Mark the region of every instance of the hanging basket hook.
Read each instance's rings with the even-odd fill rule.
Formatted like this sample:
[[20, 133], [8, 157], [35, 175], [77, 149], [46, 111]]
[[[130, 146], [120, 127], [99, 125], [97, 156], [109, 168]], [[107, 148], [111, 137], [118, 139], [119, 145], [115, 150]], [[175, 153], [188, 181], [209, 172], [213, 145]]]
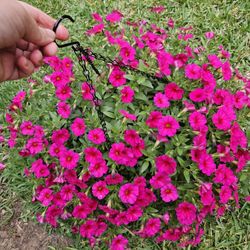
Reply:
[[[53, 27], [53, 30], [56, 34], [57, 29], [60, 24], [64, 19], [68, 19], [72, 22], [76, 22], [75, 21], [71, 16], [67, 15], [63, 15], [62, 17], [57, 20]], [[59, 48], [60, 48], [76, 45], [80, 45], [80, 43], [78, 41], [66, 43], [64, 44], [59, 44], [56, 40], [54, 41]]]

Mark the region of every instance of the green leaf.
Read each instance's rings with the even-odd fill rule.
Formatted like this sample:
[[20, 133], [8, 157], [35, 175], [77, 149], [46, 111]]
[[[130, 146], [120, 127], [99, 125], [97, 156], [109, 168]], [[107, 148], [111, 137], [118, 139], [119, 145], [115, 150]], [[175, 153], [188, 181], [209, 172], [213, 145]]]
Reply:
[[190, 184], [190, 175], [189, 170], [185, 169], [183, 173], [185, 178], [188, 184], [189, 182]]
[[145, 161], [141, 167], [140, 170], [140, 174], [144, 173], [148, 168], [149, 166], [149, 162], [147, 161]]

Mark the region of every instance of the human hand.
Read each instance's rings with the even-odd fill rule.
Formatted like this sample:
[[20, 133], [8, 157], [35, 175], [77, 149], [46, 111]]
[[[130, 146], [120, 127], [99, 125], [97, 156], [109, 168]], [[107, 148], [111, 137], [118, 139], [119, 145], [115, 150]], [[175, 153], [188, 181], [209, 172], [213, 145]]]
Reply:
[[57, 51], [57, 45], [53, 42], [55, 38], [61, 40], [67, 40], [69, 35], [67, 29], [61, 25], [58, 28], [56, 34], [51, 30], [55, 22], [55, 20], [40, 10], [26, 3], [14, 0], [0, 0], [0, 81], [14, 80], [31, 75], [37, 67], [41, 66], [44, 56], [50, 56], [55, 55]]

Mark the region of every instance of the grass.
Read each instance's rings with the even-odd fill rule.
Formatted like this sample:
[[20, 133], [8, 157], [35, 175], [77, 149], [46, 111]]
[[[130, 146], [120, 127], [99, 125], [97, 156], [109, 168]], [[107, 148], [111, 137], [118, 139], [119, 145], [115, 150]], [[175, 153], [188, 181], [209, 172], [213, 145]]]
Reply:
[[[250, 1], [240, 0], [189, 0], [167, 1], [163, 1], [141, 0], [99, 1], [85, 0], [87, 1], [75, 0], [62, 1], [56, 0], [47, 1], [41, 0], [29, 0], [28, 2], [41, 9], [56, 18], [64, 14], [68, 14], [76, 18], [76, 23], [66, 23], [69, 29], [73, 40], [78, 39], [83, 44], [87, 46], [91, 46], [91, 39], [86, 38], [82, 33], [90, 26], [89, 22], [91, 12], [97, 12], [104, 14], [110, 12], [114, 9], [118, 9], [127, 17], [134, 21], [142, 18], [150, 21], [159, 23], [164, 27], [168, 17], [172, 17], [176, 22], [178, 26], [187, 25], [191, 25], [195, 28], [197, 36], [209, 31], [214, 31], [220, 44], [221, 44], [232, 53], [232, 63], [245, 73], [250, 73], [250, 11]], [[250, 249], [250, 206], [246, 203], [242, 202], [240, 210], [235, 211], [231, 211], [221, 218], [217, 220], [213, 219], [208, 219], [205, 225], [206, 233], [201, 244], [195, 249], [220, 250], [246, 250]], [[4, 211], [4, 219], [1, 219], [0, 225], [7, 222], [11, 218], [13, 202], [16, 199], [22, 199], [24, 206], [22, 218], [26, 220], [31, 216], [33, 216], [34, 206], [30, 207], [30, 197], [32, 194], [32, 184], [28, 185], [19, 174], [8, 171], [8, 174], [0, 176], [0, 210]], [[3, 116], [3, 112], [6, 106], [17, 91], [21, 89], [28, 89], [28, 83], [24, 80], [13, 82], [7, 82], [0, 85], [0, 123]], [[134, 242], [130, 245], [131, 249], [177, 249], [167, 242], [162, 248], [149, 240], [139, 240]], [[166, 8], [166, 15], [151, 17], [149, 7], [156, 5], [163, 4]], [[244, 183], [242, 192], [246, 195], [249, 190], [249, 170], [244, 173], [248, 178], [241, 181]], [[83, 246], [78, 237], [71, 249], [90, 249], [86, 246]], [[242, 125], [249, 128], [249, 114], [245, 113], [242, 117]], [[70, 55], [70, 50], [64, 49], [59, 52], [62, 55]], [[14, 171], [19, 165], [18, 159], [15, 166], [8, 166]], [[40, 72], [33, 77], [38, 79], [42, 73]], [[99, 47], [95, 49], [105, 54]], [[47, 89], [45, 85], [40, 89]]]

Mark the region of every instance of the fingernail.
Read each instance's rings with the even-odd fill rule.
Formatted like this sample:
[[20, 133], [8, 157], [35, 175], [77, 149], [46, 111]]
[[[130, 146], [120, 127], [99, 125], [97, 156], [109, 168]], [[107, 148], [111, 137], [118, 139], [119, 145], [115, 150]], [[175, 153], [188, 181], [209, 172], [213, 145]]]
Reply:
[[52, 30], [48, 29], [46, 29], [46, 33], [47, 37], [51, 39], [51, 41], [54, 41], [55, 39], [55, 34]]

